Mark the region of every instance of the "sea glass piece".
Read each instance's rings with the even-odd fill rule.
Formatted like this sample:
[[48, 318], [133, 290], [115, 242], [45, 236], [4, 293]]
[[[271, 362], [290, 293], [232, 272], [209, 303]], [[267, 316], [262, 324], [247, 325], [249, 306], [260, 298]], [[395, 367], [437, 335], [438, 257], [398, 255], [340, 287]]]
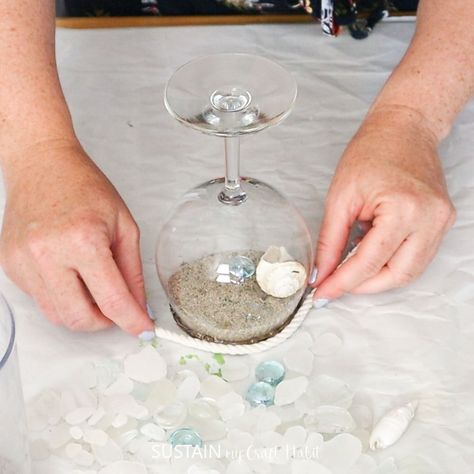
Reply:
[[397, 466], [393, 457], [391, 457], [382, 461], [375, 472], [375, 474], [397, 474], [399, 471]]
[[128, 461], [118, 461], [105, 467], [98, 473], [101, 474], [147, 474], [146, 466], [141, 463], [139, 463]]
[[377, 464], [375, 460], [370, 456], [366, 454], [361, 454], [356, 463], [351, 469], [351, 474], [366, 474], [368, 473], [375, 474], [377, 468]]
[[75, 455], [73, 459], [74, 463], [80, 466], [88, 467], [92, 466], [94, 462], [94, 458], [92, 454], [84, 449], [82, 447], [81, 450]]
[[318, 452], [320, 446], [322, 446], [324, 442], [324, 440], [323, 436], [319, 433], [312, 431], [311, 433], [310, 431], [306, 440], [305, 447], [309, 450]]
[[214, 399], [208, 398], [200, 398], [195, 400], [188, 405], [188, 412], [190, 416], [196, 419], [215, 419], [219, 416], [218, 412], [218, 408], [216, 403]]
[[258, 381], [262, 381], [274, 386], [278, 385], [285, 377], [285, 367], [280, 362], [271, 360], [269, 361], [265, 361], [261, 363], [256, 367], [255, 372], [256, 377]]
[[180, 445], [186, 445], [193, 446], [202, 447], [202, 440], [200, 436], [197, 432], [190, 428], [180, 428], [171, 433], [169, 440], [170, 444], [174, 447]]
[[275, 431], [277, 427], [281, 424], [281, 419], [278, 414], [272, 411], [266, 410], [258, 415], [258, 420], [255, 427], [255, 432], [260, 432]]
[[45, 439], [48, 444], [50, 450], [55, 450], [63, 446], [70, 441], [71, 437], [69, 430], [70, 427], [65, 423], [61, 423], [57, 425], [48, 428]]
[[284, 435], [285, 441], [287, 445], [297, 447], [304, 446], [307, 438], [307, 431], [304, 427], [299, 425], [294, 425], [296, 426], [291, 426], [285, 431]]
[[351, 415], [346, 409], [336, 406], [322, 405], [315, 409], [312, 414], [306, 416], [304, 420], [306, 426], [312, 428], [318, 432], [332, 434], [349, 432], [355, 429], [355, 423]]
[[287, 405], [296, 401], [306, 390], [308, 386], [308, 378], [304, 376], [300, 376], [291, 379], [287, 379], [282, 381], [276, 388], [275, 393], [275, 404], [279, 406]]
[[365, 405], [354, 404], [350, 408], [350, 412], [355, 422], [358, 427], [366, 430], [372, 427], [373, 423], [373, 416], [371, 411], [369, 407]]
[[72, 426], [69, 431], [70, 435], [74, 440], [78, 440], [82, 439], [83, 435], [84, 434], [82, 429], [78, 426]]
[[197, 422], [193, 424], [193, 428], [198, 432], [201, 439], [206, 442], [211, 441], [215, 441], [221, 439], [225, 437], [227, 432], [225, 423], [223, 421], [215, 419], [202, 419]]
[[146, 418], [149, 414], [147, 408], [142, 405], [135, 400], [130, 394], [121, 394], [109, 397], [104, 401], [104, 405], [108, 412], [125, 415], [130, 418], [142, 419]]
[[246, 399], [251, 405], [255, 407], [260, 405], [269, 406], [274, 404], [275, 391], [274, 386], [264, 381], [260, 381], [252, 384], [249, 388], [246, 395]]
[[145, 405], [148, 410], [150, 414], [154, 414], [163, 409], [167, 405], [171, 403], [175, 400], [177, 392], [175, 384], [168, 379], [163, 379], [154, 383], [151, 390], [148, 395], [145, 401]]
[[241, 395], [234, 392], [229, 392], [229, 393], [221, 397], [217, 401], [217, 407], [219, 411], [219, 414], [224, 421], [227, 421], [237, 417], [242, 416], [245, 412], [245, 406], [244, 401]]
[[91, 444], [91, 445], [104, 446], [106, 445], [109, 438], [107, 434], [103, 430], [97, 429], [89, 429], [84, 431], [84, 436], [83, 438], [85, 442]]
[[201, 383], [198, 377], [194, 372], [190, 371], [181, 371], [183, 372], [187, 372], [182, 374], [183, 378], [179, 382], [177, 387], [176, 398], [184, 402], [190, 402], [194, 400], [200, 391]]
[[127, 377], [138, 382], [149, 383], [162, 379], [166, 376], [167, 369], [165, 361], [152, 345], [148, 345], [138, 353], [127, 356], [124, 362], [124, 370]]
[[296, 349], [288, 351], [284, 358], [285, 365], [288, 369], [301, 374], [306, 375], [310, 375], [312, 371], [313, 367], [313, 361], [314, 357], [312, 352], [308, 349]]
[[161, 441], [165, 439], [165, 434], [164, 429], [153, 423], [147, 423], [140, 428], [140, 432], [149, 439], [153, 441]]
[[101, 406], [99, 406], [95, 412], [93, 414], [88, 420], [88, 424], [91, 426], [95, 426], [96, 425], [103, 419], [106, 414], [105, 409]]
[[68, 459], [73, 459], [80, 454], [83, 448], [82, 448], [81, 444], [77, 443], [68, 443], [65, 447], [64, 451]]
[[82, 407], [75, 409], [66, 415], [65, 420], [68, 424], [72, 425], [76, 425], [80, 424], [85, 421], [94, 414], [95, 410], [90, 407]]
[[348, 433], [343, 433], [324, 443], [319, 449], [319, 458], [320, 462], [333, 472], [337, 473], [342, 472], [346, 473], [351, 472], [351, 469], [356, 463], [361, 454], [362, 448], [360, 440]]
[[254, 437], [250, 433], [237, 429], [233, 429], [228, 432], [226, 440], [226, 446], [230, 449], [246, 450], [253, 445], [254, 441]]
[[92, 451], [94, 455], [96, 460], [99, 464], [103, 466], [107, 466], [113, 463], [123, 460], [123, 453], [121, 448], [116, 442], [109, 438], [107, 442], [104, 446], [92, 446]]
[[332, 472], [328, 469], [315, 460], [311, 459], [294, 459], [291, 463], [291, 474], [309, 474], [307, 473], [316, 474], [332, 474]]
[[177, 427], [184, 422], [187, 414], [187, 408], [185, 404], [181, 402], [177, 401], [171, 404], [170, 404], [163, 408], [159, 413], [155, 414], [154, 419], [156, 423], [160, 426], [165, 429], [171, 429]]
[[354, 393], [350, 387], [342, 380], [329, 376], [323, 374], [316, 377], [312, 381], [310, 390], [319, 400], [322, 405], [330, 405], [339, 406], [346, 409], [351, 406], [354, 395]]
[[249, 365], [240, 360], [232, 359], [228, 359], [222, 367], [221, 370], [222, 376], [226, 381], [231, 382], [235, 381], [242, 380], [248, 377], [249, 373]]
[[215, 375], [211, 375], [201, 382], [200, 392], [202, 396], [214, 399], [217, 399], [222, 396], [232, 391], [232, 386], [221, 378]]
[[139, 435], [140, 434], [138, 430], [133, 428], [128, 430], [122, 431], [118, 434], [114, 435], [114, 441], [121, 447], [127, 446], [128, 450], [131, 444]]
[[128, 394], [132, 392], [134, 387], [133, 382], [129, 378], [122, 374], [120, 374], [116, 380], [103, 392], [106, 396], [118, 394]]

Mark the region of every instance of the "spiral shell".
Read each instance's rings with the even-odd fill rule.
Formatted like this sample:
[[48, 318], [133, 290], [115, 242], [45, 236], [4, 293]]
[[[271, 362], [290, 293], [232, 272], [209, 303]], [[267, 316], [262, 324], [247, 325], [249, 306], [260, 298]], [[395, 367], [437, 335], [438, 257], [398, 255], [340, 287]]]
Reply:
[[379, 449], [384, 449], [392, 445], [399, 440], [408, 427], [414, 417], [418, 403], [417, 401], [413, 401], [405, 405], [395, 409], [394, 409], [384, 416], [375, 426], [370, 436], [369, 445], [372, 450]]
[[305, 285], [307, 275], [304, 266], [300, 263], [294, 260], [284, 247], [271, 246], [262, 256], [258, 264], [256, 271], [256, 278], [261, 290], [272, 296], [280, 298], [285, 298], [294, 294]]

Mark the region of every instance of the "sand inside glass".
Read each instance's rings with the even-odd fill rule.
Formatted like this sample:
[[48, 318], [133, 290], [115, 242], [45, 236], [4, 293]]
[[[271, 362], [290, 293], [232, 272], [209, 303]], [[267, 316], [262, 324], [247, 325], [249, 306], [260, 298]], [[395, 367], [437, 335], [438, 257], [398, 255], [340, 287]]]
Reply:
[[286, 298], [277, 298], [264, 293], [259, 286], [254, 275], [240, 283], [220, 283], [216, 281], [216, 262], [226, 262], [238, 255], [248, 257], [256, 266], [264, 252], [252, 250], [214, 254], [191, 262], [185, 262], [170, 278], [168, 283], [174, 317], [180, 326], [195, 337], [217, 342], [236, 343], [252, 343], [271, 337], [283, 328], [292, 318], [302, 298], [304, 288]]

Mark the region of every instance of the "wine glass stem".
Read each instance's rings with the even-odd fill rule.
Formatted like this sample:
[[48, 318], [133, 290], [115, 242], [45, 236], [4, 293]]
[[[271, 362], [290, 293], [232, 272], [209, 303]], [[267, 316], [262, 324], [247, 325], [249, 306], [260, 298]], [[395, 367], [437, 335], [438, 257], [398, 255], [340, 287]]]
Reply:
[[236, 205], [240, 204], [246, 200], [246, 194], [241, 187], [240, 180], [240, 138], [238, 137], [225, 137], [225, 151], [226, 171], [224, 188], [219, 195], [219, 200], [226, 204]]
[[225, 137], [225, 152], [226, 168], [225, 187], [230, 190], [234, 190], [240, 187], [240, 137]]

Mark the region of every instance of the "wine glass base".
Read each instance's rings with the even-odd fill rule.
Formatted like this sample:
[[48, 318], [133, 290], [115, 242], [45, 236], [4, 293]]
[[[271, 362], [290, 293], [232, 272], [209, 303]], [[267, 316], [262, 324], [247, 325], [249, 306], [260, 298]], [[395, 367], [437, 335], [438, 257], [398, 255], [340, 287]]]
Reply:
[[274, 336], [283, 330], [291, 321], [299, 310], [307, 295], [307, 292], [305, 291], [294, 311], [289, 316], [284, 322], [277, 327], [273, 328], [272, 330], [261, 336], [238, 340], [230, 340], [213, 337], [199, 332], [187, 326], [182, 320], [177, 312], [170, 303], [170, 309], [174, 319], [179, 327], [192, 337], [210, 342], [228, 344], [232, 345], [253, 344], [266, 340]]
[[288, 71], [278, 64], [266, 58], [254, 55], [237, 53], [222, 53], [195, 59], [181, 66], [168, 81], [165, 92], [165, 106], [171, 115], [182, 123], [207, 134], [229, 137], [257, 132], [282, 121], [289, 113], [295, 102], [297, 91], [296, 81]]

